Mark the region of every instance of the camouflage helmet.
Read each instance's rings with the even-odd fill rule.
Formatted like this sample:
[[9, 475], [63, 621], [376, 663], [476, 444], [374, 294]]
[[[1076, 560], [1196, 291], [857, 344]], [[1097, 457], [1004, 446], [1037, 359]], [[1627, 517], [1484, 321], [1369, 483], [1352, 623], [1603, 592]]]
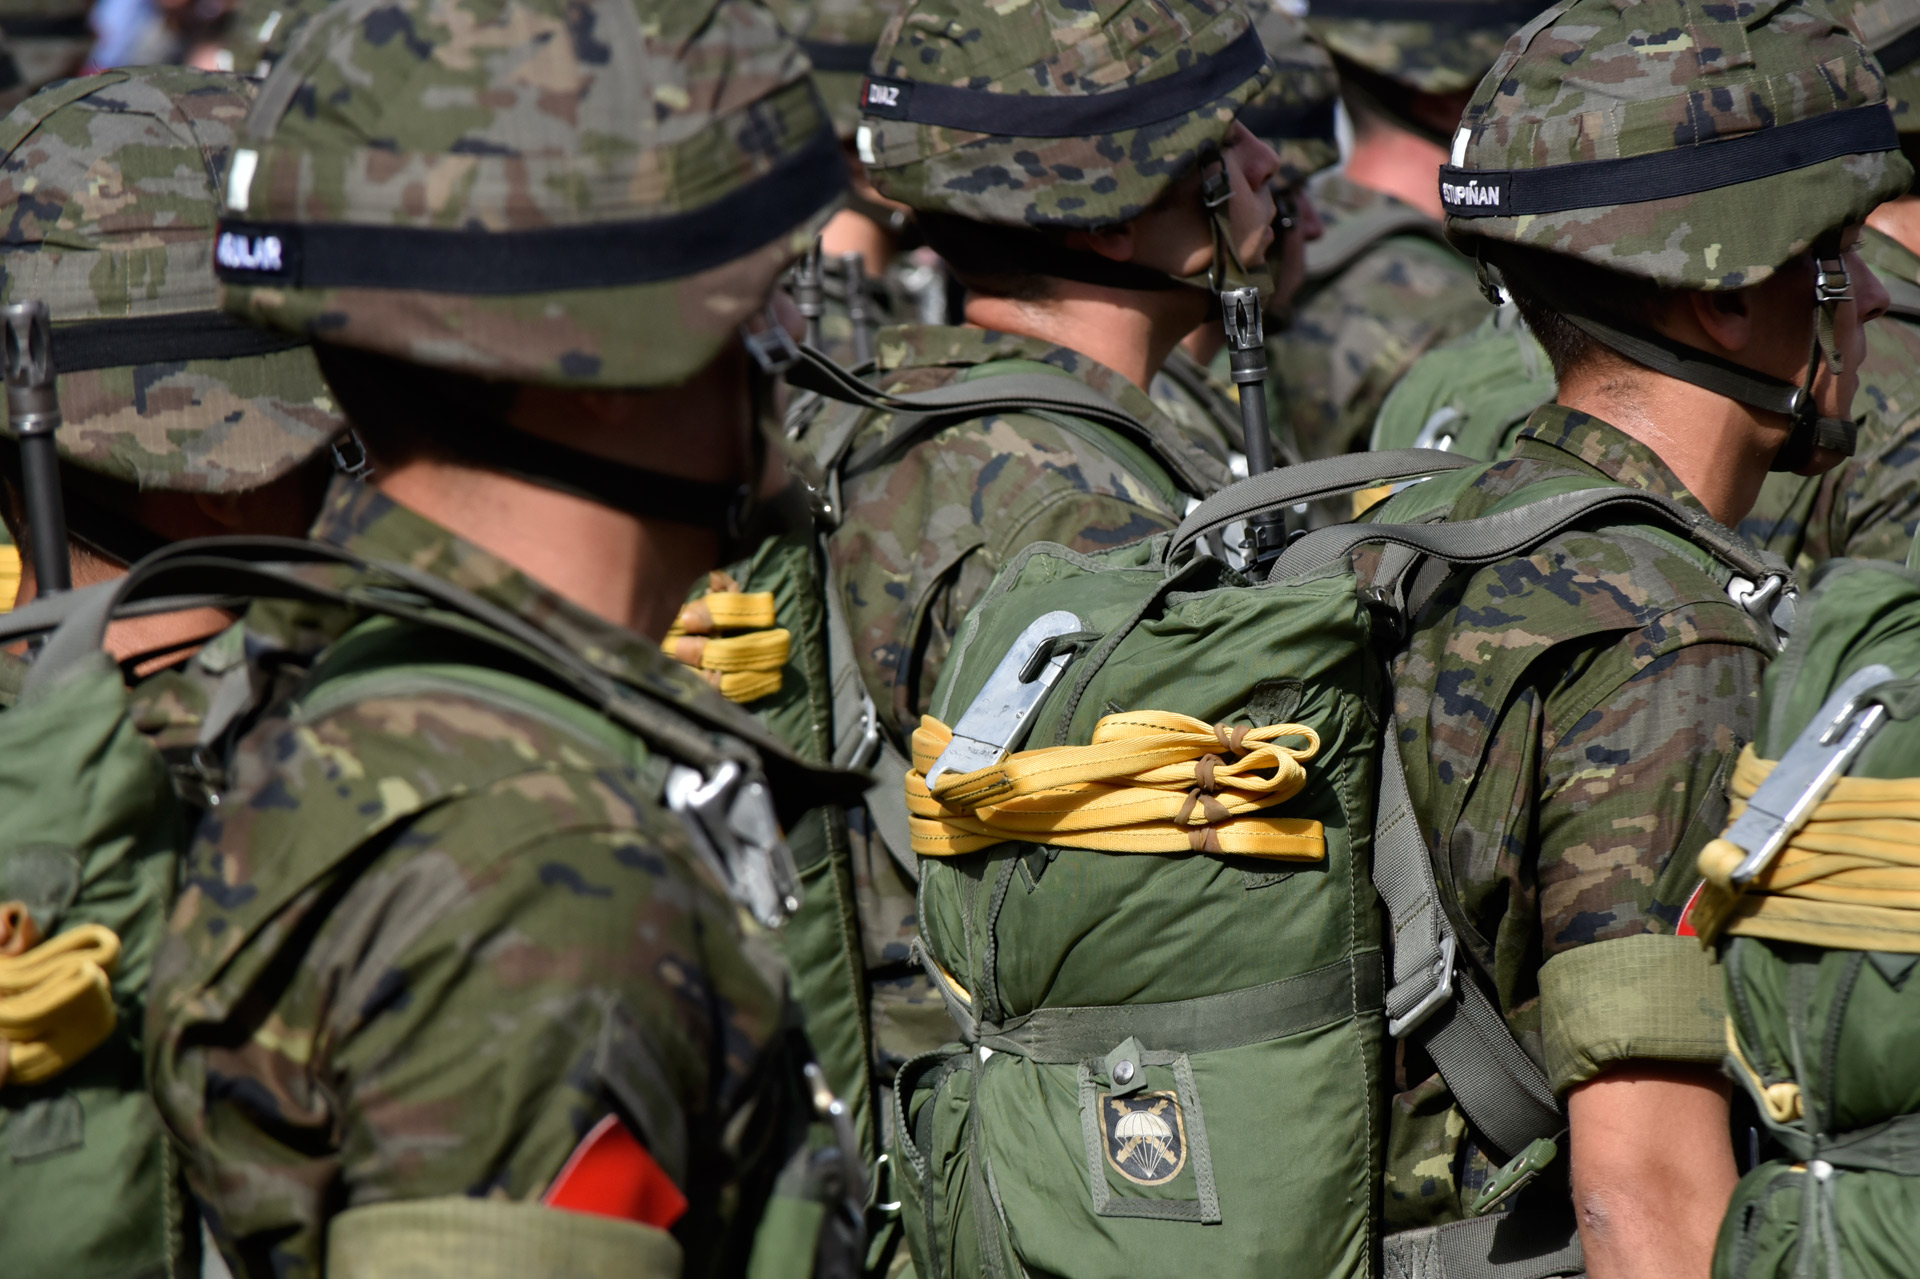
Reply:
[[871, 0], [766, 0], [783, 26], [796, 37], [812, 66], [814, 80], [830, 112], [840, 138], [850, 141], [859, 123], [861, 88], [868, 71], [879, 39], [898, 4]]
[[1440, 180], [1448, 237], [1472, 256], [1483, 241], [1503, 241], [1575, 257], [1665, 286], [1699, 290], [1733, 289], [1757, 284], [1823, 237], [1905, 190], [1913, 172], [1900, 153], [1880, 71], [1860, 44], [1819, 0], [1743, 0], [1702, 7], [1671, 0], [1574, 0], [1546, 12], [1515, 35], [1468, 105]]
[[570, 387], [643, 387], [679, 384], [708, 364], [765, 305], [773, 283], [834, 209], [847, 184], [843, 155], [799, 49], [762, 6], [741, 0], [346, 0], [311, 20], [265, 82], [232, 167], [216, 255], [228, 310], [261, 324], [424, 365], [487, 378]]
[[90, 20], [93, 0], [0, 0], [0, 111], [9, 110], [45, 84], [79, 74], [96, 40]]
[[1920, 133], [1920, 0], [1840, 0], [1830, 5], [1835, 15], [1848, 23], [1875, 57], [1885, 75], [1888, 100], [1898, 131], [1903, 134]]
[[1231, 131], [1235, 115], [1271, 78], [1258, 33], [1232, 0], [1128, 0], [1096, 8], [1082, 0], [1033, 0], [1013, 6], [991, 0], [916, 0], [895, 18], [881, 39], [867, 85], [858, 140], [861, 159], [878, 191], [911, 207], [1001, 226], [1091, 228], [1121, 223], [1141, 213]]
[[54, 321], [52, 350], [65, 422], [55, 437], [62, 455], [85, 468], [143, 488], [203, 492], [238, 492], [273, 481], [321, 451], [343, 428], [310, 349], [302, 341], [242, 324], [221, 312], [211, 256], [219, 189], [237, 129], [252, 106], [252, 84], [238, 77], [175, 66], [109, 72], [50, 87], [19, 105], [0, 125], [0, 301], [44, 300]]
[[1541, 12], [1541, 0], [1312, 0], [1306, 19], [1315, 33], [1338, 58], [1408, 89], [1433, 94], [1456, 93], [1474, 86], [1496, 59], [1510, 34]]
[[1238, 121], [1273, 148], [1281, 160], [1280, 183], [1291, 186], [1338, 162], [1339, 154], [1335, 133], [1335, 111], [1340, 87], [1331, 57], [1302, 20], [1288, 13], [1272, 0], [1252, 0], [1256, 12], [1255, 25], [1272, 66], [1272, 80], [1239, 114]]

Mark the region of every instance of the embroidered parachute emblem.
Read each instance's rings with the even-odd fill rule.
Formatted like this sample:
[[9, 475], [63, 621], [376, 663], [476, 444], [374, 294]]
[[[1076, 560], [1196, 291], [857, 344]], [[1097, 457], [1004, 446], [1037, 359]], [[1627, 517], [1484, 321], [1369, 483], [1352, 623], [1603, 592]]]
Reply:
[[1176, 1177], [1187, 1162], [1184, 1120], [1173, 1092], [1152, 1092], [1125, 1097], [1103, 1096], [1107, 1157], [1113, 1168], [1128, 1180], [1141, 1185], [1160, 1185]]

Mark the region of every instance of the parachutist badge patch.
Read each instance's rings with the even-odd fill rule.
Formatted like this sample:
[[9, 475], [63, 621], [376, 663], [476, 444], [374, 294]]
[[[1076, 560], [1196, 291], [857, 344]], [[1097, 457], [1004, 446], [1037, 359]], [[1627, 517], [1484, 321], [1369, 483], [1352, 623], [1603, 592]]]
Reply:
[[1187, 1144], [1184, 1120], [1176, 1095], [1169, 1091], [1139, 1093], [1119, 1097], [1103, 1093], [1100, 1098], [1100, 1112], [1108, 1162], [1126, 1179], [1140, 1185], [1162, 1185], [1177, 1176], [1187, 1163]]

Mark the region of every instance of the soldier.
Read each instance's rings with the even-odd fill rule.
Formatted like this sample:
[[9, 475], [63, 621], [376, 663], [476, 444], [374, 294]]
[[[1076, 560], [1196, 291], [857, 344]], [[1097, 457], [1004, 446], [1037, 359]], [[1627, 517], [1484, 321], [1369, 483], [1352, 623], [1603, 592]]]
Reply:
[[1469, 94], [1511, 31], [1540, 8], [1530, 0], [1474, 0], [1461, 4], [1398, 0], [1349, 6], [1337, 1], [1312, 7], [1308, 22], [1333, 53], [1355, 136], [1344, 168], [1317, 181], [1311, 191], [1326, 232], [1308, 254], [1306, 280], [1291, 329], [1269, 340], [1276, 381], [1284, 393], [1280, 417], [1291, 425], [1299, 454], [1309, 460], [1362, 449], [1382, 399], [1422, 351], [1472, 328], [1487, 313], [1470, 265], [1442, 241], [1432, 173], [1446, 157], [1447, 141]]
[[946, 319], [947, 278], [933, 253], [924, 249], [906, 207], [880, 196], [868, 181], [853, 146], [859, 121], [861, 88], [879, 38], [897, 5], [869, 0], [778, 0], [769, 6], [798, 40], [813, 66], [814, 78], [844, 146], [852, 190], [848, 204], [832, 217], [821, 234], [818, 251], [797, 268], [791, 289], [809, 323], [808, 341], [844, 365], [857, 366], [872, 360], [874, 335], [880, 327], [910, 318]]
[[[248, 326], [221, 313], [211, 254], [218, 193], [236, 130], [252, 105], [252, 84], [236, 77], [181, 69], [115, 70], [43, 92], [15, 109], [0, 128], [0, 212], [11, 232], [0, 248], [0, 301], [45, 300], [51, 311], [64, 424], [55, 438], [66, 463], [63, 485], [74, 585], [104, 580], [168, 541], [230, 532], [301, 536], [317, 511], [331, 466], [328, 444], [345, 429], [305, 341]], [[117, 656], [178, 647], [196, 621], [186, 614], [116, 623], [108, 637]], [[25, 546], [16, 453], [9, 447], [5, 521]], [[226, 620], [210, 611], [199, 619], [200, 635], [224, 628]], [[35, 597], [30, 556], [23, 572], [20, 601]], [[99, 202], [104, 190], [116, 193], [111, 207]]]
[[[1858, 251], [1891, 295], [1888, 313], [1868, 328], [1868, 347], [1854, 408], [1859, 434], [1854, 457], [1821, 475], [1771, 474], [1739, 529], [1751, 541], [1783, 557], [1805, 581], [1816, 565], [1833, 556], [1904, 560], [1920, 526], [1920, 197], [1906, 193], [1874, 210]], [[1472, 332], [1424, 355], [1388, 397], [1377, 420], [1371, 447], [1440, 446], [1488, 460], [1504, 455], [1536, 406], [1553, 398], [1555, 387], [1551, 364], [1510, 303]], [[1920, 5], [1911, 0], [1878, 0], [1869, 4], [1832, 4], [1873, 50], [1887, 77], [1889, 103], [1909, 159], [1920, 146], [1920, 48], [1906, 38], [1920, 22]]]
[[[65, 423], [56, 434], [70, 545], [56, 548], [79, 586], [124, 575], [128, 564], [172, 539], [233, 531], [299, 536], [318, 508], [330, 468], [328, 443], [344, 428], [305, 342], [243, 324], [219, 311], [211, 240], [226, 161], [252, 102], [252, 84], [236, 77], [157, 67], [112, 71], [45, 90], [15, 108], [0, 129], [0, 216], [10, 233], [0, 248], [0, 299], [48, 301]], [[87, 924], [111, 928], [120, 946], [112, 984], [118, 1028], [81, 1058], [47, 1080], [7, 1082], [6, 1054], [0, 1052], [0, 1228], [18, 1274], [157, 1274], [186, 1264], [192, 1252], [157, 1115], [140, 1084], [139, 1029], [147, 974], [164, 925], [171, 884], [46, 841], [23, 838], [10, 808], [0, 878], [0, 953], [31, 965], [42, 940]], [[217, 657], [174, 670], [204, 637], [229, 625], [228, 613], [205, 609], [121, 622], [108, 629], [107, 649], [131, 671], [145, 655], [170, 669], [140, 684], [138, 723], [163, 749], [195, 750]], [[0, 517], [27, 546], [16, 430], [10, 422], [0, 449]], [[0, 704], [15, 702], [27, 664], [11, 652], [0, 656]], [[22, 595], [37, 594], [30, 556]]]
[[[1402, 1039], [1387, 1161], [1388, 1262], [1420, 1275], [1474, 1244], [1482, 1264], [1529, 1239], [1551, 1258], [1526, 1274], [1575, 1273], [1580, 1250], [1567, 1249], [1569, 1180], [1586, 1270], [1594, 1275], [1703, 1273], [1735, 1179], [1717, 978], [1695, 941], [1674, 934], [1696, 880], [1694, 854], [1722, 827], [1725, 775], [1753, 730], [1759, 675], [1778, 643], [1770, 612], [1786, 576], [1744, 582], [1689, 542], [1629, 523], [1560, 535], [1522, 555], [1436, 583], [1393, 666], [1398, 740], [1415, 817], [1452, 896], [1460, 962], [1442, 961], [1433, 1020], [1397, 1011]], [[1477, 516], [1571, 489], [1618, 485], [1666, 497], [1697, 513], [1703, 537], [1738, 546], [1727, 529], [1746, 514], [1770, 467], [1818, 472], [1844, 453], [1866, 322], [1888, 299], [1856, 251], [1865, 217], [1909, 182], [1877, 67], [1849, 31], [1813, 0], [1749, 11], [1679, 9], [1659, 1], [1574, 0], [1516, 36], [1474, 95], [1440, 179], [1449, 236], [1509, 290], [1556, 367], [1559, 398], [1535, 412], [1507, 460], [1413, 486], [1381, 507], [1381, 519]], [[1488, 1104], [1489, 1054], [1450, 1055], [1470, 989], [1490, 1000], [1523, 1050], [1503, 1059], [1500, 1078], [1537, 1080], [1545, 1126], [1570, 1125], [1570, 1154], [1520, 1198], [1504, 1235], [1467, 1215], [1537, 1173], [1550, 1150], [1487, 1134], [1518, 1111]]]
[[[1256, 7], [1256, 26], [1274, 69], [1272, 84], [1240, 113], [1240, 123], [1273, 148], [1281, 163], [1275, 180], [1278, 214], [1268, 262], [1274, 286], [1267, 300], [1267, 324], [1279, 331], [1291, 323], [1292, 299], [1304, 280], [1307, 249], [1323, 232], [1306, 180], [1338, 160], [1334, 131], [1337, 84], [1330, 58], [1301, 21], [1274, 4], [1262, 0]], [[1226, 367], [1224, 332], [1218, 323], [1206, 323], [1190, 334], [1172, 354], [1149, 388], [1157, 405], [1239, 474], [1245, 475], [1243, 428], [1235, 392]], [[1291, 432], [1275, 431], [1284, 458], [1291, 445]]]
[[[1238, 8], [1211, 0], [1181, 0], [1098, 21], [1067, 0], [1044, 0], [1003, 13], [987, 0], [920, 0], [894, 18], [875, 55], [857, 147], [877, 191], [912, 208], [924, 233], [968, 290], [966, 326], [908, 324], [879, 332], [877, 386], [889, 393], [988, 383], [1009, 375], [1089, 387], [1111, 404], [1105, 424], [1054, 413], [992, 412], [918, 431], [911, 418], [835, 405], [808, 426], [798, 445], [839, 476], [838, 524], [827, 539], [828, 594], [845, 618], [858, 683], [872, 703], [881, 797], [903, 804], [904, 751], [960, 622], [1000, 566], [1031, 542], [1052, 541], [1087, 550], [1121, 545], [1174, 526], [1190, 498], [1228, 483], [1228, 469], [1157, 408], [1143, 389], [1180, 339], [1209, 315], [1212, 287], [1263, 257], [1272, 233], [1275, 154], [1233, 120], [1271, 75], [1257, 35]], [[952, 1038], [952, 1020], [909, 948], [916, 934], [915, 865], [903, 826], [860, 810], [847, 830], [877, 1087], [905, 1061]], [[1101, 133], [1075, 123], [1092, 119], [1127, 122]]]
[[95, 43], [95, 35], [89, 16], [93, 7], [91, 0], [8, 0], [0, 5], [0, 112], [7, 111], [43, 86], [79, 73]]
[[[394, 0], [328, 9], [265, 83], [231, 167], [216, 255], [229, 311], [274, 331], [312, 337], [328, 381], [376, 460], [375, 483], [333, 489], [312, 537], [413, 576], [432, 599], [463, 600], [457, 630], [381, 619], [356, 627], [325, 651], [290, 699], [270, 703], [230, 753], [219, 808], [197, 831], [148, 1004], [148, 1076], [194, 1195], [225, 1260], [238, 1275], [741, 1273], [781, 1172], [808, 1133], [799, 1037], [759, 930], [792, 907], [793, 886], [774, 816], [845, 796], [844, 775], [800, 766], [657, 648], [689, 584], [753, 527], [791, 336], [769, 313], [774, 284], [845, 191], [839, 149], [797, 49], [763, 8], [736, 0], [446, 5]], [[767, 1217], [755, 1265], [805, 1272], [834, 1234], [813, 1202]], [[860, 1189], [826, 1146], [782, 1176], [777, 1193], [806, 1195], [826, 1157], [828, 1223]], [[247, 615], [249, 653], [267, 652], [287, 624], [262, 607]]]

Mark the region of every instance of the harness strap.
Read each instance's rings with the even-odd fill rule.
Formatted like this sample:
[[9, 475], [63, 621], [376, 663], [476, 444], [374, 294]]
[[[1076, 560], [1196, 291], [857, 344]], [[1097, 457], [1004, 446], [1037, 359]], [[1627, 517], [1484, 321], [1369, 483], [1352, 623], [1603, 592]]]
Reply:
[[1258, 512], [1308, 502], [1386, 483], [1481, 465], [1471, 457], [1430, 449], [1407, 449], [1344, 455], [1292, 465], [1250, 476], [1207, 498], [1186, 516], [1174, 533], [1165, 558], [1170, 565], [1208, 533]]
[[1388, 1279], [1548, 1279], [1555, 1276], [1583, 1276], [1584, 1259], [1577, 1226], [1570, 1211], [1555, 1216], [1531, 1205], [1529, 1211], [1509, 1211], [1388, 1235], [1383, 1242], [1383, 1275]]

